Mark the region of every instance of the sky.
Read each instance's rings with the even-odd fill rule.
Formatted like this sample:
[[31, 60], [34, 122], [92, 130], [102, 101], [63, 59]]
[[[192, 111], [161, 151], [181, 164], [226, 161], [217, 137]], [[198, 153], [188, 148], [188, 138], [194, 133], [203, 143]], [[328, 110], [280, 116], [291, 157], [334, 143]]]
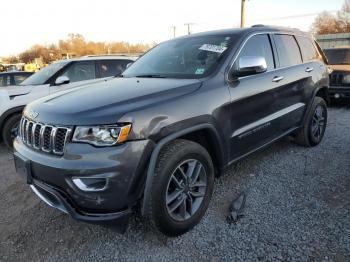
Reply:
[[[46, 44], [57, 43], [59, 39], [66, 39], [69, 33], [78, 33], [83, 35], [86, 40], [107, 42], [116, 41], [127, 41], [133, 43], [158, 43], [173, 37], [172, 25], [176, 27], [176, 36], [187, 34], [185, 23], [194, 23], [191, 27], [192, 33], [210, 30], [238, 27], [240, 23], [240, 0], [178, 0], [174, 1], [164, 0], [68, 0], [2, 0], [0, 16], [2, 20], [0, 46], [0, 56], [15, 55], [27, 49], [34, 44]], [[308, 32], [317, 13], [324, 11], [335, 11], [340, 9], [345, 0], [248, 0], [246, 4], [246, 27], [255, 24], [265, 24], [295, 27]]]

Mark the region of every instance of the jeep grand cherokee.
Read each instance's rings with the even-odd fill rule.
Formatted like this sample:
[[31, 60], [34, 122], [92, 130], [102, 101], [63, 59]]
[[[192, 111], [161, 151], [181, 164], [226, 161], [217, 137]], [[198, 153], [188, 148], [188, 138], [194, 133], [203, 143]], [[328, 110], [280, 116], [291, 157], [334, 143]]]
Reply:
[[303, 32], [288, 29], [267, 27], [255, 27], [247, 29], [234, 29], [201, 33], [174, 39], [160, 44], [144, 55], [126, 70], [122, 76], [73, 90], [65, 94], [60, 93], [31, 103], [25, 108], [20, 125], [20, 134], [14, 142], [16, 171], [24, 177], [34, 192], [48, 204], [80, 220], [94, 222], [116, 222], [128, 216], [140, 206], [142, 215], [150, 219], [161, 232], [173, 236], [186, 232], [198, 223], [206, 211], [213, 191], [214, 177], [230, 165], [245, 156], [285, 136], [294, 136], [296, 142], [305, 146], [315, 146], [321, 142], [326, 128], [327, 118], [327, 90], [329, 83], [328, 73], [321, 54], [312, 38]]

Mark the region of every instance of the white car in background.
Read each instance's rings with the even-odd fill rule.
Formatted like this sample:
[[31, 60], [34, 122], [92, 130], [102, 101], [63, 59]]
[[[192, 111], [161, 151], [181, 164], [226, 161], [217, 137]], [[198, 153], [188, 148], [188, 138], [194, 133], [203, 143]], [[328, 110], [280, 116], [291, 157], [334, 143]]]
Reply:
[[105, 56], [88, 56], [75, 59], [63, 60], [54, 63], [46, 67], [24, 80], [20, 85], [12, 86], [0, 87], [0, 143], [2, 140], [8, 148], [12, 148], [12, 141], [17, 135], [19, 122], [21, 118], [22, 111], [27, 104], [37, 99], [47, 96], [56, 92], [68, 90], [87, 84], [105, 80], [106, 78], [119, 75], [125, 70], [128, 65], [136, 60], [137, 56], [107, 55]]

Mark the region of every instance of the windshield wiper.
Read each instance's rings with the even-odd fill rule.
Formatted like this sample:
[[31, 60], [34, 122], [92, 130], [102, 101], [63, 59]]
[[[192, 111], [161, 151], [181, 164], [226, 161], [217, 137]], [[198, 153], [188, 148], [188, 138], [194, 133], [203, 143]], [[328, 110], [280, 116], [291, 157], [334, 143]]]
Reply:
[[143, 78], [166, 78], [165, 76], [157, 74], [146, 74], [144, 75], [137, 75], [134, 77]]

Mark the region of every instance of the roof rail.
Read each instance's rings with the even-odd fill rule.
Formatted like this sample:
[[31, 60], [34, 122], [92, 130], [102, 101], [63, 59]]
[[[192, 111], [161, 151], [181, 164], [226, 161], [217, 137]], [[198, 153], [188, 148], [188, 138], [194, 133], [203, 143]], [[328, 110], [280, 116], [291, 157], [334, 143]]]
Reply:
[[143, 54], [144, 53], [115, 53], [113, 54], [105, 54], [91, 55], [87, 55], [82, 57], [92, 57], [107, 56], [139, 56]]
[[266, 27], [266, 25], [262, 24], [258, 24], [250, 26], [253, 28], [258, 27]]

